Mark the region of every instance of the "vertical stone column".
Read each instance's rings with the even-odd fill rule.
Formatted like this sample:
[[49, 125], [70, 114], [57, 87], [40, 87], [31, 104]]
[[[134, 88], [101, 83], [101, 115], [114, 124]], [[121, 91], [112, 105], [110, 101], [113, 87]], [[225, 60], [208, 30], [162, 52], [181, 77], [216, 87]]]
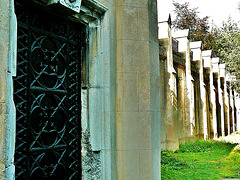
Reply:
[[232, 108], [233, 107], [232, 111], [233, 121], [233, 132], [237, 131], [236, 130], [236, 122], [235, 109], [235, 92], [233, 87], [232, 94], [233, 104]]
[[[214, 127], [213, 125], [212, 102], [212, 93], [214, 92], [213, 83], [212, 65], [212, 60], [211, 58], [212, 52], [211, 50], [207, 50], [202, 52], [202, 55], [204, 63], [204, 68], [207, 73], [206, 75], [207, 81], [205, 84], [206, 92], [206, 99], [207, 118], [207, 122], [205, 122], [204, 127], [204, 138], [205, 140], [212, 136], [210, 135], [213, 134], [214, 134], [213, 127]], [[209, 92], [208, 90], [209, 88]]]
[[212, 118], [213, 122], [213, 138], [217, 138], [218, 134], [217, 129], [218, 129], [217, 124], [218, 126], [218, 120], [219, 118], [217, 116], [217, 99], [219, 99], [219, 97], [218, 93], [215, 93], [219, 91], [218, 86], [219, 85], [215, 86], [214, 87], [214, 82], [215, 80], [217, 84], [219, 79], [218, 76], [219, 78], [219, 68], [218, 66], [219, 62], [219, 58], [212, 58], [212, 82], [211, 87], [212, 85], [211, 95], [211, 99], [213, 106], [212, 110], [213, 116], [213, 120]]
[[236, 121], [237, 131], [240, 131], [240, 95], [236, 92], [235, 98], [236, 112], [236, 118], [237, 120]]
[[11, 77], [15, 75], [16, 49], [16, 18], [14, 13], [13, 0], [1, 0], [0, 3], [0, 64], [0, 179], [14, 179], [14, 167], [13, 163], [14, 159], [15, 135], [15, 109], [13, 99], [13, 82]]
[[161, 136], [161, 141], [164, 145], [166, 149], [171, 150], [175, 150], [179, 148], [178, 135], [178, 127], [177, 122], [178, 124], [177, 115], [177, 98], [176, 75], [176, 71], [174, 70], [173, 63], [173, 52], [172, 45], [171, 24], [171, 20], [170, 15], [168, 21], [159, 22], [159, 26], [158, 24], [159, 30], [159, 42], [161, 43], [160, 50], [160, 57], [162, 56], [166, 57], [166, 68], [167, 72], [164, 70], [166, 78], [165, 79], [161, 78], [161, 82], [167, 82], [165, 83], [161, 83], [161, 86], [162, 92], [167, 95], [161, 98], [161, 104], [164, 104], [165, 108], [162, 108], [161, 117], [166, 130], [163, 138]]
[[192, 140], [190, 139], [194, 138], [193, 129], [193, 122], [195, 121], [194, 116], [194, 100], [192, 97], [193, 90], [192, 85], [192, 80], [191, 71], [190, 52], [189, 34], [189, 30], [182, 30], [174, 33], [173, 36], [179, 43], [178, 50], [178, 52], [182, 52], [185, 53], [185, 72], [186, 84], [185, 89], [186, 87], [185, 98], [185, 104], [184, 102], [185, 110], [185, 116], [183, 128], [184, 128], [185, 140]]
[[116, 88], [117, 103], [116, 128], [117, 133], [116, 138], [116, 148], [118, 179], [160, 179], [160, 125], [160, 84], [159, 61], [159, 47], [157, 33], [157, 15], [156, 0], [144, 0], [140, 1], [130, 0], [126, 1], [120, 0], [116, 0], [116, 9], [117, 17], [116, 21], [117, 37], [117, 53], [116, 58], [117, 62], [116, 71], [117, 73]]
[[199, 72], [200, 88], [200, 97], [201, 101], [199, 103], [199, 108], [200, 106], [199, 112], [200, 110], [199, 123], [199, 130], [198, 135], [200, 139], [203, 138], [205, 139], [206, 137], [206, 133], [204, 137], [204, 129], [207, 123], [207, 118], [206, 101], [206, 93], [204, 85], [205, 85], [204, 82], [203, 67], [202, 50], [202, 42], [200, 41], [196, 41], [198, 42], [191, 42], [190, 44], [190, 48], [192, 52], [193, 50], [193, 61], [197, 61], [198, 63]]
[[[168, 38], [169, 34], [168, 30], [170, 25], [166, 19], [162, 19], [164, 20], [159, 22], [158, 23], [158, 30], [159, 48], [159, 52], [160, 72], [160, 76], [164, 78], [162, 80], [161, 78], [160, 93], [162, 95], [160, 99], [161, 107], [160, 105], [161, 115], [161, 148], [162, 150], [166, 150], [167, 148], [167, 133], [165, 120], [167, 108], [166, 109], [166, 105], [168, 94], [167, 89], [169, 81], [169, 76], [168, 72], [169, 60], [168, 54], [169, 50], [169, 42]], [[158, 20], [159, 21], [159, 17]]]
[[231, 131], [230, 120], [230, 83], [231, 79], [230, 78], [230, 74], [228, 73], [226, 74], [225, 87], [225, 116], [227, 119], [227, 135], [230, 135]]
[[235, 128], [236, 124], [235, 123], [235, 109], [234, 94], [234, 89], [232, 85], [235, 80], [236, 82], [236, 76], [232, 75], [230, 77], [231, 82], [230, 80], [230, 101], [231, 113], [230, 117], [231, 116], [232, 125], [231, 129], [232, 127], [232, 132], [235, 132]]
[[5, 177], [7, 179], [14, 179], [15, 177], [15, 168], [14, 161], [15, 147], [16, 125], [16, 111], [14, 102], [13, 97], [13, 76], [16, 76], [17, 56], [17, 21], [14, 8], [14, 0], [10, 0], [9, 3], [9, 46], [8, 61], [7, 90], [7, 94], [6, 123], [6, 148]]
[[217, 131], [217, 125], [216, 121], [217, 123], [216, 112], [216, 103], [215, 92], [215, 88], [213, 84], [213, 76], [212, 63], [212, 59], [210, 59], [211, 63], [210, 61], [211, 64], [210, 69], [210, 96], [212, 108], [212, 119], [210, 119], [210, 122], [212, 125], [210, 132], [211, 134], [210, 133], [210, 138], [216, 137]]
[[224, 89], [225, 85], [225, 64], [219, 64], [220, 77], [219, 92], [219, 101], [221, 108], [221, 126], [222, 136], [225, 136], [225, 123], [226, 119], [224, 111], [225, 111], [225, 87]]
[[230, 133], [233, 133], [234, 131], [235, 126], [234, 123], [234, 108], [233, 95], [232, 90], [233, 92], [232, 82], [232, 78], [230, 82], [229, 92], [229, 96], [230, 102], [229, 101], [230, 111]]
[[8, 48], [9, 40], [9, 4], [8, 0], [2, 0], [4, 1], [0, 1], [1, 18], [0, 25], [0, 39], [1, 37], [0, 45], [1, 49], [0, 50], [1, 51], [0, 56], [1, 61], [0, 62], [0, 75], [1, 73], [0, 80], [0, 130], [0, 179], [5, 179], [5, 156], [6, 136], [6, 103], [7, 83], [7, 70], [8, 58], [8, 54], [9, 46]]
[[234, 115], [235, 123], [234, 121], [235, 127], [234, 131], [238, 131], [238, 126], [237, 111], [237, 107], [238, 109], [236, 102], [237, 104], [237, 97], [238, 95], [236, 89], [234, 89], [233, 92], [234, 106]]

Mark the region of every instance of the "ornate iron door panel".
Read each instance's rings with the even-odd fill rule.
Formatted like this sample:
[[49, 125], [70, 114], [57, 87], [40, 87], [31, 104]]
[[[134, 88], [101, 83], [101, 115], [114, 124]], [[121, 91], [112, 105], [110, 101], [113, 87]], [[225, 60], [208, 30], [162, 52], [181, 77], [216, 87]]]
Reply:
[[15, 166], [16, 164], [16, 179], [29, 179], [38, 180], [52, 179], [56, 180], [67, 179], [81, 179], [81, 150], [80, 137], [81, 133], [80, 124], [80, 107], [81, 97], [80, 93], [81, 55], [81, 44], [80, 40], [83, 33], [81, 25], [72, 25], [49, 14], [28, 9], [32, 9], [16, 3], [16, 12], [18, 20], [18, 37], [17, 76], [14, 81], [14, 97], [17, 114]]

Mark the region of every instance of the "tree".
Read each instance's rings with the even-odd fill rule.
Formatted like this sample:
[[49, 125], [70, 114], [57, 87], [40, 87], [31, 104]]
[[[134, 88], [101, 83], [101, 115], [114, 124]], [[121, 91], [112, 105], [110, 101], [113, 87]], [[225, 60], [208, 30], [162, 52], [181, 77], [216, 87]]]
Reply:
[[[176, 18], [172, 24], [175, 29], [190, 29], [190, 41], [203, 41], [203, 50], [211, 49], [214, 57], [220, 57], [220, 63], [226, 63], [226, 69], [230, 74], [236, 75], [237, 79], [240, 79], [240, 30], [238, 24], [234, 22], [230, 17], [227, 22], [223, 22], [222, 27], [214, 26], [211, 31], [209, 25], [208, 21], [209, 17], [207, 16], [201, 18], [197, 15], [199, 15], [198, 8], [190, 8], [189, 2], [182, 4], [176, 2], [172, 2], [175, 8], [174, 13], [176, 14]], [[236, 80], [235, 85], [236, 89], [240, 92], [240, 80]], [[239, 4], [239, 11], [240, 9], [240, 2]]]
[[176, 15], [176, 19], [172, 22], [173, 28], [182, 30], [183, 29], [189, 29], [190, 33], [190, 41], [202, 41], [203, 43], [203, 48], [206, 49], [212, 49], [214, 43], [214, 39], [213, 35], [209, 32], [209, 27], [210, 29], [208, 22], [209, 17], [207, 16], [201, 18], [198, 16], [199, 12], [198, 13], [198, 8], [190, 8], [188, 2], [181, 4], [177, 2], [173, 2], [174, 8], [175, 6], [174, 12]]
[[[214, 44], [216, 51], [216, 56], [220, 57], [220, 62], [226, 64], [226, 67], [227, 71], [236, 76], [238, 79], [240, 78], [240, 30], [238, 24], [234, 22], [230, 17], [227, 22], [223, 22], [221, 27], [219, 27], [215, 26], [212, 31], [212, 33], [215, 38], [215, 44]], [[239, 79], [236, 84], [237, 88], [240, 92], [239, 84], [240, 85]]]

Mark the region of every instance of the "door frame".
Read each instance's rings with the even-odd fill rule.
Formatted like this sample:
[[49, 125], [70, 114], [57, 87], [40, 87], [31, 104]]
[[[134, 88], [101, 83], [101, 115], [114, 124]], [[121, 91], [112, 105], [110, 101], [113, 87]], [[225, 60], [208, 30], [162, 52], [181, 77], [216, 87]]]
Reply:
[[[116, 143], [113, 134], [115, 134], [116, 119], [115, 106], [115, 90], [116, 76], [114, 71], [116, 54], [116, 45], [112, 38], [115, 32], [114, 25], [115, 22], [110, 20], [114, 13], [108, 11], [107, 6], [112, 6], [108, 2], [104, 5], [96, 0], [85, 0], [82, 4], [80, 13], [75, 14], [70, 16], [74, 20], [83, 22], [87, 24], [89, 29], [89, 38], [88, 45], [89, 49], [87, 59], [89, 66], [89, 74], [88, 78], [89, 82], [87, 89], [88, 104], [87, 107], [87, 127], [91, 135], [89, 141], [92, 147], [92, 151], [101, 153], [99, 159], [101, 163], [99, 168], [101, 172], [101, 178], [106, 179], [114, 179], [116, 176], [116, 157], [114, 148]], [[13, 77], [16, 76], [17, 31], [17, 22], [14, 10], [14, 0], [7, 0], [9, 11], [9, 44], [7, 66], [8, 72], [6, 76], [6, 101], [5, 105], [6, 109], [6, 125], [5, 130], [6, 134], [5, 145], [6, 143], [5, 156], [5, 179], [14, 179], [15, 173], [14, 160], [16, 127], [16, 112], [13, 97]], [[100, 127], [97, 132], [93, 131], [95, 129]], [[97, 121], [97, 126], [93, 126]]]

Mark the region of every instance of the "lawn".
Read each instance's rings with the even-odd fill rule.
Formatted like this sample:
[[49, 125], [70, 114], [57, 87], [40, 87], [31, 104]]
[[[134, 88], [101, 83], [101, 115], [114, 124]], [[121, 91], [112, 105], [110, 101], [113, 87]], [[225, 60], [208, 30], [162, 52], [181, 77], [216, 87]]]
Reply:
[[199, 180], [216, 180], [226, 178], [240, 178], [240, 151], [235, 148], [236, 144], [232, 144], [220, 142], [212, 141], [207, 141], [199, 140], [201, 141], [191, 142], [186, 144], [180, 145], [180, 149], [174, 152], [166, 151], [162, 151], [161, 156], [161, 176], [162, 180], [192, 180], [190, 179]]

